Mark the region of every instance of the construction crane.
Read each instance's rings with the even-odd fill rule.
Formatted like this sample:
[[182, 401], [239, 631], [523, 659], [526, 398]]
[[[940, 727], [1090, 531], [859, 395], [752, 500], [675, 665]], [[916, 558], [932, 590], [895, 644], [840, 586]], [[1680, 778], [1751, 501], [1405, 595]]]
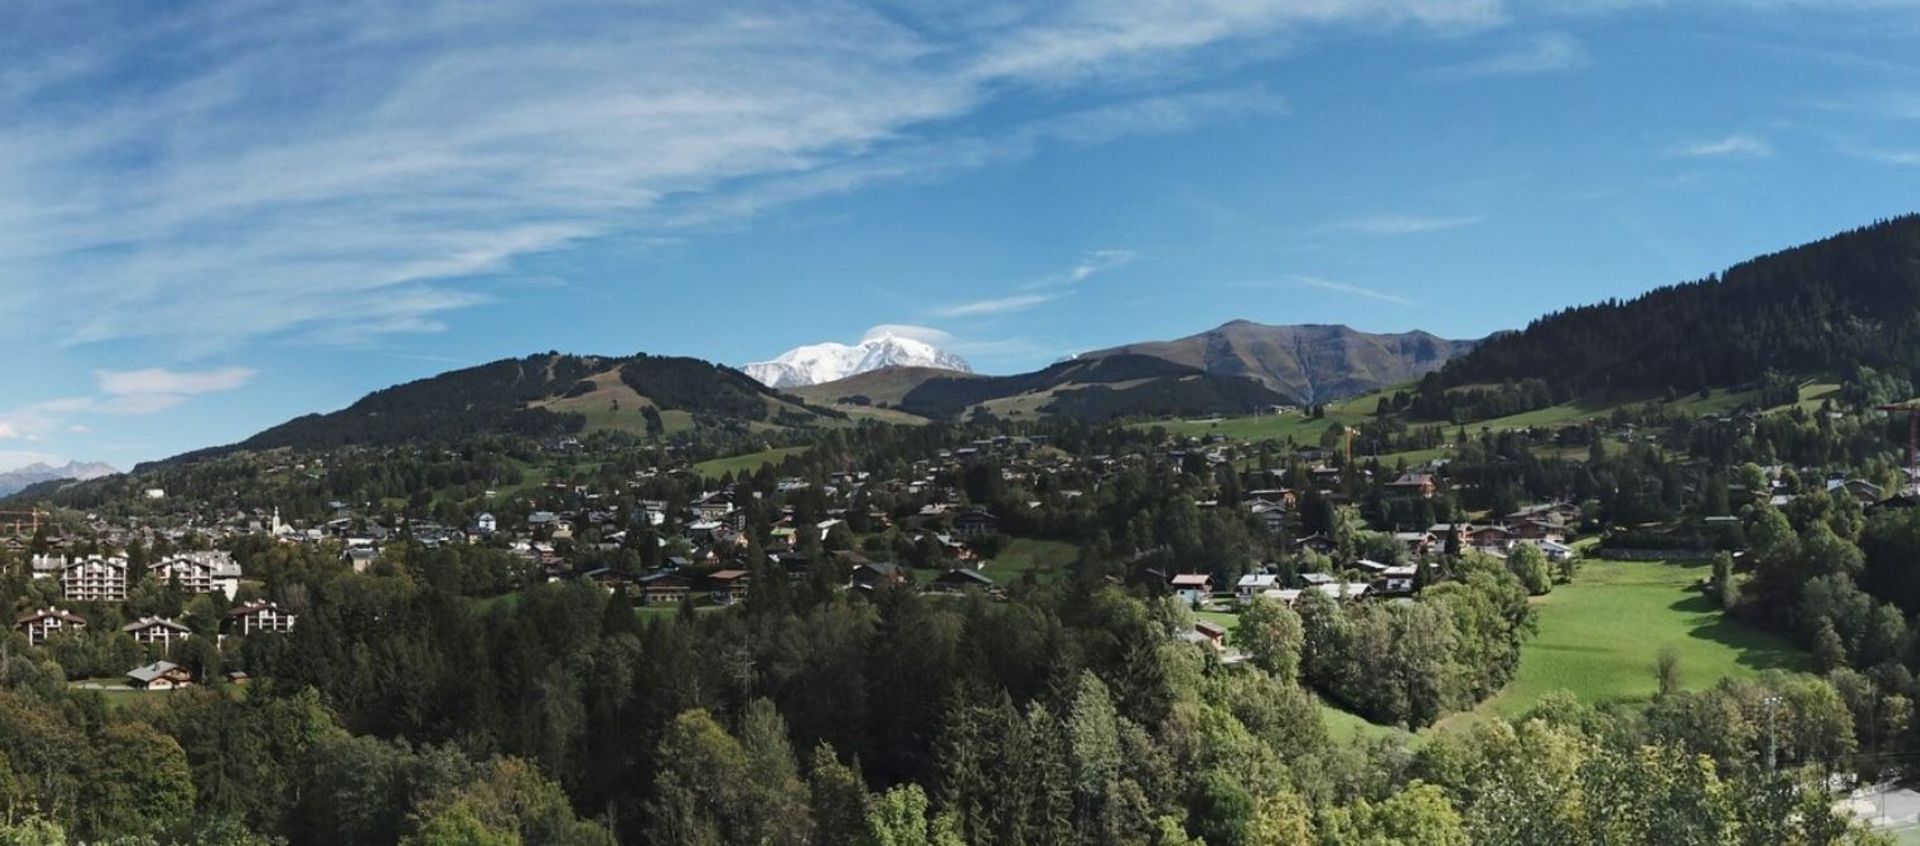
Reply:
[[12, 530], [15, 535], [29, 534], [37, 534], [40, 526], [40, 520], [47, 513], [38, 509], [28, 509], [26, 510], [0, 510], [0, 526], [5, 526], [10, 517]]
[[1907, 487], [1912, 489], [1920, 485], [1920, 403], [1883, 404], [1876, 407], [1879, 410], [1891, 413], [1898, 412], [1906, 413], [1909, 424], [1908, 454], [1909, 476]]

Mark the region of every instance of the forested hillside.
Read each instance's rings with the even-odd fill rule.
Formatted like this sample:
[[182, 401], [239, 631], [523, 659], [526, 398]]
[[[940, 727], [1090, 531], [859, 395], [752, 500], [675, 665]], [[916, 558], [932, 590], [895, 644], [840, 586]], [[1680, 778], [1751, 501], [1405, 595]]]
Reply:
[[1101, 358], [1064, 361], [1032, 373], [1001, 377], [937, 377], [928, 379], [905, 394], [900, 409], [932, 419], [948, 419], [978, 405], [1025, 395], [1042, 394], [1037, 410], [1085, 421], [1098, 421], [1116, 417], [1148, 415], [1167, 416], [1252, 412], [1266, 405], [1292, 401], [1249, 378], [1211, 374], [1189, 366], [1146, 355], [1115, 355]]
[[454, 371], [377, 391], [337, 412], [306, 415], [268, 429], [237, 444], [199, 451], [178, 457], [186, 461], [242, 450], [286, 448], [321, 450], [343, 447], [388, 446], [417, 441], [451, 442], [480, 435], [543, 437], [579, 432], [587, 423], [582, 415], [535, 406], [543, 401], [587, 395], [602, 389], [591, 377], [612, 373], [655, 412], [681, 410], [706, 420], [767, 421], [804, 425], [819, 417], [838, 417], [838, 412], [808, 407], [767, 388], [735, 370], [693, 358], [638, 355], [626, 359], [547, 353]]
[[1539, 378], [1563, 394], [1610, 389], [1685, 391], [1758, 382], [1769, 370], [1798, 373], [1850, 370], [1863, 365], [1909, 378], [1920, 364], [1920, 216], [1907, 215], [1736, 265], [1719, 276], [1658, 289], [1628, 301], [1612, 300], [1546, 315], [1520, 331], [1495, 335], [1466, 356], [1448, 363], [1441, 372], [1444, 385], [1455, 386]]

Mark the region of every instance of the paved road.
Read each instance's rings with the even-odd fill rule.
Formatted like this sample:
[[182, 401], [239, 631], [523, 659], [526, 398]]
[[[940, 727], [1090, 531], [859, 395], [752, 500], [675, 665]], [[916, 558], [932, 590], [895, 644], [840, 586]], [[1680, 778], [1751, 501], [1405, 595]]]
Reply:
[[1894, 833], [1902, 844], [1920, 844], [1920, 791], [1909, 787], [1894, 787], [1887, 784], [1858, 789], [1840, 805], [1877, 829]]

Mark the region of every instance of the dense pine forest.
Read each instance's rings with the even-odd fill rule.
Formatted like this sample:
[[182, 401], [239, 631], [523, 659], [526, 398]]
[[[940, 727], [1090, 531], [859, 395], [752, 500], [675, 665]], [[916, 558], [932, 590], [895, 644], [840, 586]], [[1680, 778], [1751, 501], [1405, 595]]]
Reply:
[[1493, 336], [1466, 355], [1448, 362], [1439, 375], [1441, 385], [1456, 386], [1540, 379], [1567, 397], [1594, 391], [1658, 392], [1673, 388], [1681, 392], [1757, 383], [1770, 371], [1813, 373], [1868, 367], [1911, 380], [1920, 363], [1920, 215], [1906, 215], [1737, 265], [1716, 277], [1657, 289], [1628, 301], [1612, 301], [1568, 309], [1539, 318], [1523, 330]]

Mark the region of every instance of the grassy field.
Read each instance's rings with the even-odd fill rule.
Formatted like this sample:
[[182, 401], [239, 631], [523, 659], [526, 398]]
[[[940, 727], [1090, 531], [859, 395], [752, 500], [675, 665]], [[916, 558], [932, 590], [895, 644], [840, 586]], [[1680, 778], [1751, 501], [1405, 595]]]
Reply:
[[1218, 611], [1197, 611], [1196, 615], [1199, 619], [1212, 622], [1225, 628], [1228, 632], [1228, 640], [1230, 645], [1234, 635], [1237, 631], [1239, 624], [1239, 616], [1236, 612]]
[[1003, 585], [1018, 581], [1028, 572], [1033, 572], [1041, 581], [1053, 581], [1064, 577], [1066, 568], [1077, 556], [1077, 548], [1067, 542], [1017, 538], [1012, 540], [999, 556], [987, 562], [983, 571], [997, 583]]
[[1444, 728], [1467, 725], [1490, 716], [1511, 717], [1527, 711], [1547, 692], [1566, 689], [1587, 702], [1645, 703], [1656, 691], [1654, 663], [1661, 648], [1671, 646], [1678, 654], [1683, 685], [1690, 690], [1708, 687], [1724, 677], [1753, 675], [1769, 669], [1804, 670], [1807, 656], [1785, 639], [1725, 618], [1709, 600], [1688, 587], [1708, 573], [1705, 563], [1619, 562], [1589, 559], [1574, 584], [1561, 586], [1537, 601], [1539, 632], [1523, 646], [1521, 666], [1514, 681], [1471, 713], [1452, 716], [1440, 724]]
[[[1380, 398], [1412, 386], [1400, 386], [1329, 404], [1322, 419], [1296, 414], [1159, 421], [1135, 424], [1136, 428], [1162, 427], [1176, 434], [1195, 436], [1218, 435], [1239, 441], [1290, 440], [1302, 445], [1315, 445], [1328, 427], [1337, 424], [1356, 426], [1372, 419]], [[1496, 431], [1570, 425], [1592, 418], [1607, 418], [1615, 409], [1652, 403], [1673, 412], [1696, 416], [1730, 411], [1754, 400], [1757, 392], [1732, 392], [1717, 390], [1704, 399], [1693, 393], [1669, 401], [1652, 396], [1620, 401], [1583, 399], [1518, 414], [1465, 424], [1470, 432], [1488, 429]], [[1387, 464], [1403, 459], [1412, 464], [1446, 456], [1447, 449], [1433, 449], [1379, 456]], [[1834, 386], [1815, 384], [1802, 388], [1803, 404], [1817, 404], [1817, 398], [1829, 395]], [[1450, 433], [1455, 424], [1441, 424]], [[1430, 425], [1423, 421], [1413, 421], [1413, 425]]]
[[702, 462], [695, 464], [693, 469], [704, 477], [715, 478], [731, 473], [736, 475], [757, 472], [762, 466], [779, 463], [787, 458], [807, 451], [811, 447], [800, 446], [777, 448]]

